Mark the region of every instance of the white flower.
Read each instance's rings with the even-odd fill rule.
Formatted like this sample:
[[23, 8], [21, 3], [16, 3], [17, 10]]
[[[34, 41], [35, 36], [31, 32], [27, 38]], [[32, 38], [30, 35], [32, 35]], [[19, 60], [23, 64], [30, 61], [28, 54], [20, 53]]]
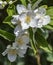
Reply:
[[34, 18], [35, 16], [34, 12], [30, 12], [32, 11], [25, 13], [20, 15], [19, 18], [20, 22], [21, 20], [21, 25], [23, 30], [26, 29], [28, 29], [30, 27], [34, 28], [36, 23]]
[[21, 27], [19, 26], [16, 27], [17, 30], [17, 27], [21, 28], [22, 30], [27, 29], [30, 27], [35, 27], [35, 23], [34, 14], [31, 9], [31, 3], [30, 5], [29, 3], [27, 8], [23, 5], [17, 5], [17, 10], [19, 15], [15, 15], [11, 16], [14, 18], [10, 21], [14, 24], [18, 24], [19, 25], [18, 23], [20, 22]]
[[16, 59], [18, 54], [20, 57], [24, 57], [24, 55], [26, 52], [26, 48], [16, 48], [12, 46], [11, 48], [11, 45], [8, 45], [7, 49], [1, 54], [4, 56], [7, 54], [8, 59], [10, 62], [14, 62]]
[[[17, 5], [17, 10], [19, 14], [20, 15], [15, 15], [13, 16], [14, 18], [12, 21], [13, 24], [15, 24], [20, 23], [20, 26], [18, 26], [14, 29], [16, 30], [18, 27], [20, 30], [24, 30], [30, 28], [28, 27], [36, 28], [40, 28], [45, 25], [47, 25], [50, 21], [50, 16], [46, 15], [46, 11], [43, 7], [42, 9], [41, 7], [35, 10], [33, 10], [32, 11], [31, 6], [32, 5], [28, 4], [28, 9], [26, 9], [26, 7], [22, 5]], [[18, 24], [18, 25], [19, 25], [19, 24]]]
[[18, 23], [20, 14], [28, 12], [30, 9], [31, 11], [31, 4], [28, 4], [28, 9], [23, 5], [19, 4], [19, 6], [18, 4], [16, 8], [19, 15], [15, 15], [11, 16], [14, 18], [11, 20], [12, 24], [17, 24]]
[[14, 31], [15, 36], [18, 36], [23, 34], [28, 33], [27, 30], [22, 30], [22, 29], [21, 25], [17, 25], [14, 30]]
[[8, 45], [7, 48], [2, 54], [4, 57], [7, 53], [7, 56], [10, 62], [14, 62], [16, 60], [17, 54], [17, 50], [14, 48], [10, 46], [12, 45]]
[[35, 27], [40, 28], [45, 25], [47, 25], [50, 21], [50, 16], [48, 15], [46, 15], [46, 10], [44, 8], [40, 8], [35, 10], [34, 11], [35, 15], [36, 13], [35, 19], [35, 23], [36, 21]]
[[6, 1], [0, 1], [0, 9], [3, 9], [4, 7], [7, 3]]
[[14, 47], [25, 48], [27, 49], [28, 48], [27, 44], [29, 43], [29, 35], [27, 34], [22, 34], [18, 36], [15, 38], [15, 43], [13, 45]]

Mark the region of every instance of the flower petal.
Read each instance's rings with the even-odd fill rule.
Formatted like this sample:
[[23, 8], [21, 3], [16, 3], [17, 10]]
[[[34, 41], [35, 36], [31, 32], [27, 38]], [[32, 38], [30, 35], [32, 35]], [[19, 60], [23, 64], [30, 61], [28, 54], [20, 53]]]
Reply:
[[40, 8], [42, 7], [39, 8], [34, 10], [34, 13], [44, 15], [46, 14], [46, 12], [45, 8]]
[[29, 42], [29, 37], [26, 33], [26, 35], [23, 35], [22, 38], [24, 42], [24, 44], [28, 44]]
[[12, 17], [16, 19], [17, 21], [19, 19], [19, 15], [13, 15]]
[[17, 55], [8, 54], [7, 56], [9, 61], [12, 62], [14, 62], [16, 59]]
[[43, 25], [47, 25], [50, 21], [50, 16], [46, 15], [45, 17], [44, 15], [43, 24]]
[[19, 19], [21, 22], [25, 22], [26, 14], [21, 14], [19, 17]]
[[17, 5], [17, 10], [19, 14], [20, 14], [27, 11], [25, 6], [23, 5]]
[[11, 21], [11, 23], [15, 25], [16, 23], [17, 25], [17, 21], [14, 17]]
[[17, 37], [19, 33], [20, 32], [22, 31], [22, 29], [20, 25], [17, 25], [14, 31], [14, 33]]
[[17, 54], [21, 57], [24, 57], [25, 52], [26, 54], [27, 49], [19, 49], [19, 53]]
[[32, 19], [29, 25], [31, 27], [35, 27], [36, 24], [35, 19]]
[[28, 24], [23, 22], [22, 24], [21, 22], [22, 30], [30, 28], [29, 27], [29, 25]]
[[1, 54], [4, 56], [8, 53], [8, 49], [7, 49]]
[[38, 10], [38, 13], [42, 15], [45, 15], [46, 13], [46, 9], [45, 8], [41, 8], [41, 6]]
[[28, 4], [28, 9], [31, 10], [31, 4]]

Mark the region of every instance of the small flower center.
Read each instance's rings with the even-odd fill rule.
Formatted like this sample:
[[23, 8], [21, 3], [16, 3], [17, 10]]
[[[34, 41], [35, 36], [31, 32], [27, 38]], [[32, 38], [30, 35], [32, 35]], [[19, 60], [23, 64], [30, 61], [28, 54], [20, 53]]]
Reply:
[[26, 16], [26, 20], [25, 18], [26, 23], [29, 23], [31, 20], [30, 16]]
[[11, 54], [16, 54], [17, 53], [16, 49], [10, 49], [8, 53]]
[[17, 41], [21, 46], [23, 43], [23, 39], [22, 38], [18, 38], [18, 41]]

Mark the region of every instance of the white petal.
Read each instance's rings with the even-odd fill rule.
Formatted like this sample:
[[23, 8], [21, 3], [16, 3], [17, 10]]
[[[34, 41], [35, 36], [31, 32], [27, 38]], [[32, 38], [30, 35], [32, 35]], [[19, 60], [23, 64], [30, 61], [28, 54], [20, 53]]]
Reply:
[[17, 47], [17, 46], [15, 42], [11, 45], [15, 48]]
[[17, 5], [17, 10], [19, 14], [20, 14], [27, 11], [24, 5]]
[[42, 7], [39, 8], [35, 10], [34, 9], [34, 13], [44, 15], [46, 14], [46, 12], [45, 8], [40, 8]]
[[38, 13], [42, 15], [45, 15], [46, 13], [46, 9], [41, 7], [38, 9]]
[[35, 27], [36, 21], [35, 23], [35, 19], [32, 19], [29, 25], [31, 27]]
[[28, 9], [31, 10], [31, 4], [28, 4]]
[[41, 28], [43, 24], [43, 23], [42, 19], [35, 19], [35, 27], [37, 28]]
[[7, 49], [11, 48], [11, 45], [9, 45], [8, 44]]
[[36, 9], [35, 8], [34, 13], [37, 13], [38, 11], [38, 9]]
[[15, 25], [16, 23], [17, 25], [17, 21], [14, 17], [11, 21], [11, 23]]
[[46, 15], [48, 16], [44, 16], [43, 21], [43, 25], [47, 25], [50, 21], [50, 16]]
[[29, 25], [28, 24], [23, 22], [22, 24], [21, 22], [22, 30], [30, 28], [29, 27]]
[[25, 54], [27, 49], [19, 49], [19, 53], [17, 54], [21, 57], [24, 57], [24, 53]]
[[25, 44], [24, 44], [18, 48], [22, 49], [27, 49], [29, 47]]
[[24, 54], [23, 54], [19, 52], [18, 54], [20, 57], [24, 57]]
[[43, 20], [41, 18], [38, 22], [37, 27], [40, 28], [41, 28], [43, 24]]
[[0, 1], [0, 4], [4, 3], [2, 2], [4, 1]]
[[7, 56], [9, 61], [12, 62], [14, 62], [16, 59], [17, 55], [8, 54]]
[[13, 15], [12, 17], [16, 19], [17, 21], [19, 19], [19, 15]]
[[29, 42], [29, 36], [27, 35], [23, 35], [22, 38], [24, 42], [24, 44], [28, 44]]
[[19, 19], [21, 22], [25, 22], [26, 14], [21, 14], [19, 17]]
[[4, 56], [8, 53], [8, 49], [7, 49], [1, 54]]
[[19, 33], [20, 32], [22, 31], [22, 29], [20, 25], [17, 25], [14, 31], [14, 33], [17, 37]]

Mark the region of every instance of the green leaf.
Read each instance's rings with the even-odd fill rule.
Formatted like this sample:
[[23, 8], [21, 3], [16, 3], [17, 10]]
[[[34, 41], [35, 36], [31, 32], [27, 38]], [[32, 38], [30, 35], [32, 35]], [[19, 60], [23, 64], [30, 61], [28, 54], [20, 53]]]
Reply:
[[53, 30], [53, 27], [51, 25], [47, 25], [43, 27], [47, 29], [49, 30]]
[[19, 0], [23, 3], [22, 4], [26, 6], [26, 0]]
[[14, 15], [16, 11], [15, 10], [15, 6], [12, 4], [13, 5], [9, 5], [8, 9], [7, 7], [7, 12], [9, 16], [10, 16]]
[[38, 6], [42, 0], [38, 0], [33, 4], [32, 9], [35, 9], [37, 6], [38, 8]]
[[51, 20], [52, 21], [48, 24], [52, 26], [53, 26], [53, 20]]
[[5, 39], [10, 41], [14, 41], [15, 37], [14, 35], [4, 30], [1, 30], [0, 28], [0, 36], [1, 36]]
[[48, 6], [47, 14], [50, 15], [51, 19], [53, 19], [53, 6], [49, 7]]
[[38, 46], [46, 52], [50, 52], [51, 54], [51, 51], [48, 45], [48, 43], [43, 36], [38, 30], [35, 35], [35, 38], [37, 42]]
[[7, 16], [3, 22], [4, 24], [8, 24], [10, 27], [14, 28], [13, 24], [11, 22], [12, 17], [11, 16]]
[[33, 35], [33, 31], [31, 27], [27, 30], [29, 31], [30, 43], [31, 46], [35, 54], [36, 54], [36, 49], [34, 44]]
[[49, 7], [46, 5], [41, 5], [43, 6], [39, 6], [46, 9]]
[[48, 53], [47, 60], [51, 62], [53, 62], [53, 53]]
[[49, 64], [52, 65], [53, 65], [53, 63]]

